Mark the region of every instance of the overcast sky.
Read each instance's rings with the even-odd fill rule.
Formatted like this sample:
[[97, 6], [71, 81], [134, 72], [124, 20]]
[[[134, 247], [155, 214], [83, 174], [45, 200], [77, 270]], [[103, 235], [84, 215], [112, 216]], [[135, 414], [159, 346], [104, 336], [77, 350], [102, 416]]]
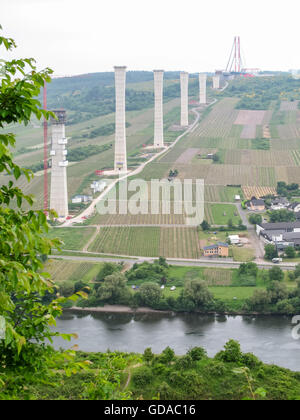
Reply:
[[223, 1], [219, 0], [102, 0], [0, 0], [0, 23], [3, 28], [2, 34], [14, 38], [18, 46], [17, 52], [14, 56], [35, 58], [40, 68], [48, 66], [54, 70], [56, 75], [71, 75], [91, 72], [112, 71], [114, 65], [126, 65], [129, 70], [151, 70], [158, 68], [169, 70], [183, 70], [191, 72], [212, 71], [226, 67], [234, 36], [239, 34], [247, 67], [257, 67], [263, 70], [287, 70], [293, 68], [300, 68], [300, 53], [299, 48], [300, 0], [227, 0]]

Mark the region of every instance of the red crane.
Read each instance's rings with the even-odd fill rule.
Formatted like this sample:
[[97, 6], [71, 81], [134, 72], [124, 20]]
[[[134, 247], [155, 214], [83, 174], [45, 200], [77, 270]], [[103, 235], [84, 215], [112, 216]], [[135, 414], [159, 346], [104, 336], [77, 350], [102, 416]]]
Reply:
[[[48, 125], [46, 117], [44, 117], [44, 124], [43, 122], [44, 128], [44, 213], [47, 214], [48, 208], [48, 155], [48, 149], [47, 145], [48, 141]], [[47, 91], [46, 82], [44, 82], [43, 95], [43, 106], [44, 110], [47, 110]]]
[[241, 49], [240, 38], [241, 37], [238, 36], [234, 37], [234, 41], [230, 55], [226, 69], [226, 72], [231, 72], [240, 73], [242, 70], [242, 64]]

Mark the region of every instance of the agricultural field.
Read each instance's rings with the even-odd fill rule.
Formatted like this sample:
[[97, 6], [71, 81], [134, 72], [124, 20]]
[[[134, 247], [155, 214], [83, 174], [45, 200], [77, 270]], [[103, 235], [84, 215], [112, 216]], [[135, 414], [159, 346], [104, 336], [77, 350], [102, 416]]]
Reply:
[[196, 228], [172, 227], [174, 228], [160, 227], [133, 227], [126, 226], [122, 227], [104, 227], [100, 229], [100, 232], [90, 246], [88, 251], [111, 254], [152, 257], [163, 256], [173, 258], [199, 258], [201, 254], [200, 245]]
[[206, 204], [205, 209], [205, 218], [210, 224], [215, 225], [227, 225], [229, 219], [231, 219], [234, 224], [238, 224], [240, 220], [240, 217], [236, 206], [229, 204]]
[[52, 239], [56, 238], [60, 239], [63, 243], [60, 249], [71, 250], [83, 250], [84, 246], [92, 236], [97, 229], [93, 227], [89, 227], [79, 228], [74, 227], [72, 228], [51, 228], [47, 236]]
[[212, 202], [234, 202], [235, 200], [235, 196], [238, 195], [242, 198], [243, 198], [243, 192], [241, 188], [239, 187], [226, 187], [218, 185], [205, 185], [205, 202], [209, 203]]
[[254, 260], [255, 258], [255, 250], [251, 248], [245, 247], [239, 248], [241, 247], [232, 247], [232, 254], [234, 261], [245, 262], [249, 262]]
[[57, 259], [51, 259], [47, 261], [44, 267], [44, 271], [49, 273], [52, 280], [58, 284], [62, 282], [69, 281], [75, 282], [78, 281], [89, 282], [93, 280], [101, 269], [102, 265], [101, 263], [83, 262], [59, 260]]
[[[235, 225], [241, 219], [234, 204], [236, 194], [246, 199], [276, 193], [275, 188], [278, 181], [300, 182], [300, 114], [298, 98], [292, 96], [292, 90], [284, 97], [275, 82], [258, 78], [246, 85], [246, 81], [235, 81], [220, 95], [208, 89], [210, 101], [214, 95], [218, 101], [209, 108], [202, 107], [200, 111], [201, 117], [198, 124], [171, 149], [149, 164], [135, 178], [147, 180], [168, 178], [170, 170], [178, 170], [177, 180], [203, 179], [205, 184], [205, 217], [210, 224], [226, 225], [231, 218]], [[92, 226], [83, 229], [51, 230], [50, 236], [56, 234], [65, 242], [63, 249], [82, 250], [96, 231], [94, 225], [100, 226], [100, 232], [89, 246], [89, 251], [110, 254], [197, 258], [202, 254], [196, 229], [185, 227], [185, 215], [163, 214], [161, 207], [158, 214], [101, 215], [97, 213], [83, 224]], [[91, 194], [90, 183], [98, 178], [94, 174], [95, 170], [112, 168], [114, 158], [114, 134], [107, 129], [114, 123], [114, 113], [100, 97], [103, 115], [97, 114], [95, 103], [87, 102], [88, 112], [68, 110], [69, 123], [66, 127], [66, 135], [71, 137], [67, 148], [71, 151], [86, 146], [105, 146], [103, 150], [77, 162], [71, 162], [68, 168], [68, 190], [69, 198], [76, 194]], [[152, 144], [154, 127], [153, 114], [153, 81], [150, 74], [142, 74], [135, 80], [135, 74], [129, 74], [126, 121], [128, 165], [132, 170], [152, 155], [150, 150], [143, 147]], [[42, 158], [42, 124], [34, 120], [28, 128], [16, 126], [17, 138], [16, 160], [19, 164], [26, 166], [39, 163]], [[165, 81], [164, 126], [165, 143], [172, 143], [182, 131], [179, 127], [180, 105], [178, 75], [168, 75]], [[29, 185], [23, 176], [17, 181], [27, 194], [36, 194], [35, 208], [41, 208], [43, 197], [43, 177], [41, 172], [37, 172], [35, 178]], [[101, 95], [104, 84], [113, 93], [113, 73], [105, 76], [97, 95]], [[251, 252], [244, 247], [235, 251], [233, 258], [251, 259]], [[197, 79], [191, 78], [190, 99], [198, 100]], [[279, 100], [271, 99], [265, 87], [269, 82], [278, 93]], [[256, 99], [245, 94], [250, 85], [259, 92]], [[82, 107], [69, 91], [64, 103], [72, 105], [73, 100]], [[190, 121], [194, 118], [191, 109], [197, 103], [190, 101]], [[217, 154], [217, 159], [205, 159], [206, 154]], [[0, 181], [7, 182], [9, 177], [1, 177]], [[282, 80], [287, 92], [288, 84]], [[81, 93], [85, 99], [85, 88]], [[149, 202], [149, 196], [142, 198]], [[60, 86], [60, 98], [63, 93]], [[98, 134], [106, 131], [105, 135]]]
[[172, 283], [176, 286], [183, 286], [185, 281], [188, 280], [200, 279], [205, 281], [208, 286], [230, 286], [232, 282], [234, 271], [233, 269], [213, 268], [194, 267], [174, 266], [170, 266], [169, 271], [169, 275]]
[[260, 198], [269, 195], [276, 195], [277, 193], [275, 188], [261, 187], [243, 187], [243, 193], [244, 197], [246, 200], [250, 200], [253, 197]]

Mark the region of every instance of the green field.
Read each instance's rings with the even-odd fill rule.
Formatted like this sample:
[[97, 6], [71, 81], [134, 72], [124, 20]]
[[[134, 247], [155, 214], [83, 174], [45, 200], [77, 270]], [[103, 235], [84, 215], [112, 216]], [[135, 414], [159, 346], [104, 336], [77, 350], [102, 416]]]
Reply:
[[91, 282], [98, 273], [102, 267], [102, 263], [85, 262], [71, 261], [55, 259], [50, 259], [45, 265], [44, 270], [51, 275], [51, 279], [57, 283], [68, 282], [74, 282], [81, 281], [87, 283]]
[[231, 219], [233, 223], [234, 224], [238, 224], [240, 220], [240, 217], [236, 206], [228, 204], [208, 204], [207, 207], [207, 215], [209, 223], [216, 225], [227, 225], [229, 220]]
[[62, 249], [71, 250], [81, 250], [87, 242], [92, 236], [96, 229], [92, 227], [87, 227], [83, 228], [53, 228], [49, 230], [48, 237], [51, 238], [57, 238], [63, 241]]

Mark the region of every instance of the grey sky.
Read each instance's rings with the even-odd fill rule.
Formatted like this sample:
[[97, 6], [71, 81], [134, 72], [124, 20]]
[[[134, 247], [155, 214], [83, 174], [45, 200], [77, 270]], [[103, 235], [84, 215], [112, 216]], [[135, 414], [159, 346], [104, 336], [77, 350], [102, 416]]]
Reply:
[[264, 70], [272, 69], [285, 70], [292, 68], [300, 68], [300, 55], [298, 51], [300, 4], [299, 0], [287, 0], [283, 1], [271, 0], [214, 0], [208, 1], [194, 0], [29, 0], [1, 0], [0, 22], [3, 28], [3, 34], [14, 38], [19, 46], [16, 56], [36, 58], [40, 67], [50, 66], [59, 76], [102, 71], [112, 71], [114, 65], [127, 65], [129, 70], [151, 70], [155, 68], [162, 68], [166, 70], [211, 71], [224, 68], [227, 62], [234, 36], [240, 34], [247, 67], [258, 67]]

